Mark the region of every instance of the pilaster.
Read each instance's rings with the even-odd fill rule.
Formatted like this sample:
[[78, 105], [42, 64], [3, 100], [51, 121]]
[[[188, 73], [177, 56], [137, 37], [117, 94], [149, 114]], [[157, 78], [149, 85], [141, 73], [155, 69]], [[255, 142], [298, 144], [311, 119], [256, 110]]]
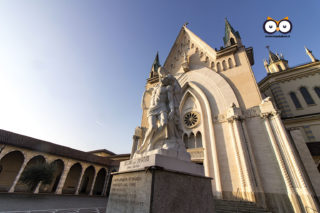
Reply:
[[18, 173], [13, 183], [8, 192], [11, 193], [13, 193], [15, 190], [16, 185], [18, 182], [22, 173], [24, 170], [27, 164], [31, 158], [31, 156], [25, 156], [25, 158], [23, 164], [22, 164]]
[[93, 195], [93, 191], [96, 179], [97, 175], [97, 172], [96, 172], [93, 179], [91, 188], [89, 194], [90, 196]]
[[55, 192], [55, 194], [62, 194], [62, 190], [66, 180], [68, 174], [72, 164], [69, 160], [65, 165], [64, 169], [60, 178], [57, 188]]
[[78, 195], [79, 193], [80, 188], [84, 173], [85, 173], [85, 169], [83, 168], [81, 172], [79, 180], [77, 185], [75, 194]]

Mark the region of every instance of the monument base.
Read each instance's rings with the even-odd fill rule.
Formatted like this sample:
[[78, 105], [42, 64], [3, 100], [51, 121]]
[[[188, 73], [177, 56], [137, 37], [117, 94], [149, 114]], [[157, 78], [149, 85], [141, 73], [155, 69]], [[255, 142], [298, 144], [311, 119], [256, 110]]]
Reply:
[[214, 212], [214, 201], [212, 193], [211, 178], [200, 176], [187, 174], [180, 172], [170, 171], [157, 167], [151, 167], [146, 170], [113, 173], [112, 183], [106, 213], [155, 213], [172, 212], [176, 213], [195, 212], [201, 213]]
[[197, 164], [190, 161], [181, 160], [167, 155], [156, 154], [152, 154], [150, 155], [144, 156], [125, 161], [120, 162], [119, 172], [125, 172], [139, 170], [144, 170], [145, 168], [155, 166], [164, 168], [164, 170], [181, 172], [190, 174], [204, 176], [204, 171], [203, 166]]

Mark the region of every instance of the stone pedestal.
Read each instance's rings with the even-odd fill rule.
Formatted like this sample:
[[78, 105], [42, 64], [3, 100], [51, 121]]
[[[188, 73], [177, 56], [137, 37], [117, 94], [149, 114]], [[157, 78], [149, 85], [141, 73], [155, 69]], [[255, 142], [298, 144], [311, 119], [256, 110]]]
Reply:
[[113, 173], [112, 184], [106, 212], [111, 213], [161, 213], [166, 212], [183, 213], [187, 212], [200, 213], [214, 212], [214, 202], [211, 185], [211, 178], [198, 175], [193, 175], [181, 172], [167, 170], [157, 166], [153, 166], [142, 170]]
[[171, 156], [158, 154], [153, 154], [149, 155], [143, 156], [139, 158], [135, 158], [130, 160], [124, 161], [120, 163], [119, 172], [126, 172], [130, 171], [143, 170], [146, 168], [154, 166], [161, 167], [169, 171], [174, 171], [186, 173], [196, 175], [204, 176], [204, 171], [203, 166], [194, 163], [189, 160], [189, 161], [185, 160], [181, 160]]

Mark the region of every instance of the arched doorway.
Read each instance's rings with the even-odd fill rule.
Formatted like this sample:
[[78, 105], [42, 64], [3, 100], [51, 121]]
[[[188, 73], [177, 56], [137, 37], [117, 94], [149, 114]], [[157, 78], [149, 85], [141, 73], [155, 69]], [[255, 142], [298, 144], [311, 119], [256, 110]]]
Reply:
[[89, 194], [93, 180], [95, 172], [95, 170], [93, 166], [89, 166], [85, 171], [84, 176], [83, 174], [82, 182], [80, 186], [80, 189], [79, 193], [82, 194]]
[[[45, 159], [42, 155], [38, 155], [36, 156], [29, 160], [29, 161], [24, 169], [24, 171], [28, 169], [32, 166], [39, 164], [43, 164], [46, 160]], [[32, 189], [27, 185], [23, 183], [19, 180], [19, 181], [15, 188], [15, 192], [30, 192], [34, 189]]]
[[93, 193], [93, 195], [102, 195], [104, 185], [106, 177], [106, 170], [103, 168], [101, 168], [98, 173], [96, 179], [94, 188]]
[[14, 181], [24, 161], [24, 155], [19, 151], [14, 151], [5, 155], [0, 161], [0, 191], [3, 192], [8, 192]]
[[56, 190], [61, 176], [64, 169], [64, 164], [62, 160], [58, 159], [51, 163], [51, 165], [54, 165], [55, 169], [55, 171], [53, 175], [53, 179], [51, 183], [51, 184], [46, 185], [42, 185], [40, 188], [40, 193], [46, 192], [47, 193], [52, 192], [53, 194]]
[[65, 181], [64, 188], [63, 186], [62, 193], [65, 194], [74, 194], [76, 191], [76, 187], [77, 187], [80, 176], [81, 175], [82, 167], [80, 164], [81, 163], [76, 163], [70, 168], [69, 172]]

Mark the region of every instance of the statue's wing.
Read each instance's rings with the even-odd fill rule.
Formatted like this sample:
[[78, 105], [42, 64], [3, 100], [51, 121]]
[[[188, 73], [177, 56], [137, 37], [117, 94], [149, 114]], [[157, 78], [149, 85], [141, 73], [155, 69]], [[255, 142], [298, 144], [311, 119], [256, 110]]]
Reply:
[[143, 110], [145, 110], [149, 109], [150, 105], [151, 95], [152, 97], [152, 92], [154, 88], [149, 88], [149, 89], [144, 91], [142, 98], [141, 106]]

